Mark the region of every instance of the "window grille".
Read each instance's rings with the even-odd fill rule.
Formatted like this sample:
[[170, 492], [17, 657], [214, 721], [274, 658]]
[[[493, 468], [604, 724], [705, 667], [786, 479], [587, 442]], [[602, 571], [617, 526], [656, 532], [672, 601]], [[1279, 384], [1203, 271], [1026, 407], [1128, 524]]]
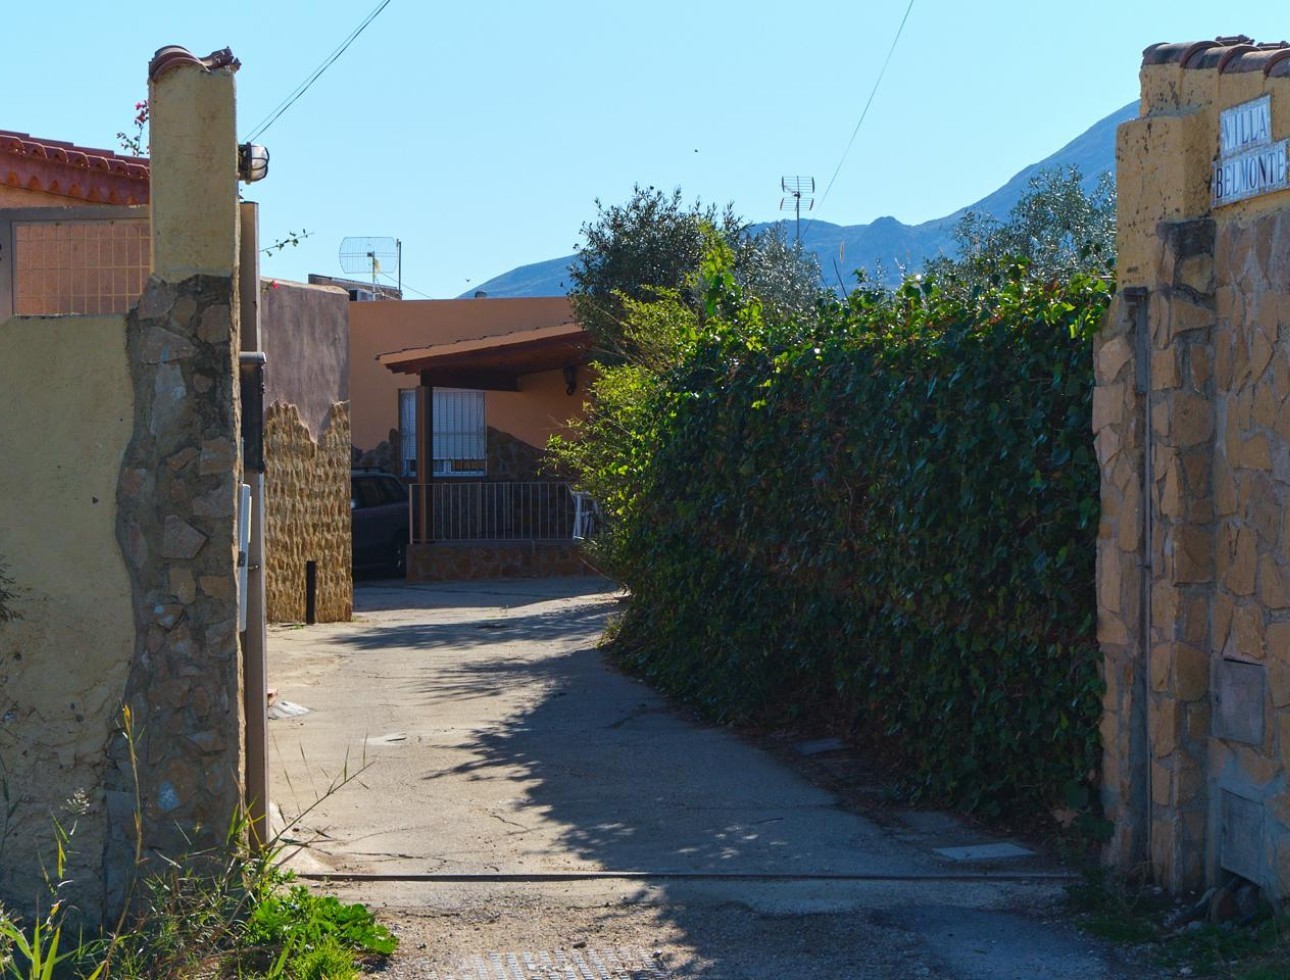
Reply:
[[[433, 414], [434, 432], [433, 439], [434, 475], [446, 477], [472, 477], [485, 476], [487, 471], [487, 434], [485, 412], [485, 393], [481, 391], [435, 388], [434, 393]], [[399, 394], [400, 439], [402, 470], [404, 476], [415, 476], [417, 430], [416, 389], [402, 389]]]
[[116, 220], [13, 221], [15, 279], [13, 304], [16, 315], [107, 314], [127, 312], [142, 294], [150, 269], [150, 227], [146, 219]]

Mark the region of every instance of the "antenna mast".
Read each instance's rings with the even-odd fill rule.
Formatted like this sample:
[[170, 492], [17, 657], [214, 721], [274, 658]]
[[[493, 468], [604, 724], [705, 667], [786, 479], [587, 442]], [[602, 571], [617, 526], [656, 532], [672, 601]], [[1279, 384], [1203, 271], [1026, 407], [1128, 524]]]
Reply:
[[792, 210], [795, 214], [796, 226], [796, 239], [799, 246], [801, 241], [800, 228], [800, 218], [803, 208], [810, 213], [814, 206], [815, 180], [813, 176], [782, 176], [781, 181], [781, 190], [786, 196], [781, 199], [780, 211]]
[[[397, 280], [401, 298], [401, 241], [391, 237], [347, 237], [342, 241], [339, 256], [341, 267], [347, 273], [369, 273], [374, 289], [379, 286], [378, 277], [382, 275]], [[396, 276], [392, 277], [382, 269], [392, 261], [396, 263]]]

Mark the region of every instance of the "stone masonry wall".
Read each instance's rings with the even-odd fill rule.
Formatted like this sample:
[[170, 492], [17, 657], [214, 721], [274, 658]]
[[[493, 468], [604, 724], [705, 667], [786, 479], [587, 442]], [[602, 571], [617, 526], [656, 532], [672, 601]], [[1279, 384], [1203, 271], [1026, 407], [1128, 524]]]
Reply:
[[113, 740], [108, 777], [107, 906], [112, 909], [123, 899], [133, 861], [136, 778], [141, 800], [145, 871], [161, 867], [159, 859], [180, 859], [194, 851], [220, 846], [241, 804], [243, 725], [236, 569], [236, 505], [239, 466], [234, 278], [196, 275], [173, 285], [154, 277], [127, 320], [129, 361], [135, 394], [134, 430], [117, 485], [117, 537], [132, 582], [136, 640], [123, 703], [132, 715], [135, 761], [124, 738]]
[[351, 567], [350, 438], [348, 403], [336, 403], [320, 439], [315, 443], [296, 406], [276, 402], [265, 411], [265, 493], [266, 523], [265, 564], [267, 616], [272, 623], [305, 620], [305, 562], [317, 561], [316, 614], [319, 622], [348, 621], [352, 615], [353, 594]]
[[1290, 200], [1289, 191], [1273, 191], [1236, 204], [1212, 205], [1210, 182], [1222, 110], [1270, 95], [1275, 139], [1290, 135], [1290, 50], [1229, 40], [1148, 48], [1144, 56], [1142, 117], [1122, 126], [1117, 140], [1119, 291], [1095, 350], [1094, 429], [1102, 476], [1102, 515], [1098, 545], [1098, 632], [1105, 656], [1104, 803], [1116, 829], [1107, 857], [1123, 868], [1145, 867], [1173, 890], [1200, 886], [1232, 871], [1283, 897], [1290, 895], [1290, 808], [1286, 793], [1286, 765], [1290, 750], [1290, 529], [1284, 515], [1290, 492]]

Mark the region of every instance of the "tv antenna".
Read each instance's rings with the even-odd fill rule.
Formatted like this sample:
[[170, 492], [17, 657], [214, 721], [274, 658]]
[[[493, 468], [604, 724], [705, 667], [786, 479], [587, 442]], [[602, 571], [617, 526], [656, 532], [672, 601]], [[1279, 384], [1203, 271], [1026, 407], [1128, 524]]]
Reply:
[[401, 241], [392, 237], [347, 237], [342, 240], [339, 253], [339, 259], [342, 270], [349, 274], [369, 273], [374, 286], [378, 285], [378, 275], [384, 274], [384, 268], [392, 264], [396, 267], [396, 278], [401, 296]]
[[803, 210], [810, 212], [814, 207], [815, 180], [813, 176], [783, 176], [781, 180], [781, 188], [785, 196], [780, 201], [780, 211], [794, 211], [796, 220], [796, 238], [799, 245], [801, 240], [800, 231], [800, 217]]

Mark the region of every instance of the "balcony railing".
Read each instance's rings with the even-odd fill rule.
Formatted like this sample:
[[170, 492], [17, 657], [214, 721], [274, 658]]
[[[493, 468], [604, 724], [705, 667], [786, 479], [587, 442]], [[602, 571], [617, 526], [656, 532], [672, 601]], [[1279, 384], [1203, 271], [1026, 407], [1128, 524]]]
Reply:
[[567, 541], [587, 536], [593, 509], [585, 495], [574, 492], [566, 482], [456, 482], [445, 479], [428, 484], [412, 484], [410, 495], [410, 527], [412, 543], [446, 542]]

